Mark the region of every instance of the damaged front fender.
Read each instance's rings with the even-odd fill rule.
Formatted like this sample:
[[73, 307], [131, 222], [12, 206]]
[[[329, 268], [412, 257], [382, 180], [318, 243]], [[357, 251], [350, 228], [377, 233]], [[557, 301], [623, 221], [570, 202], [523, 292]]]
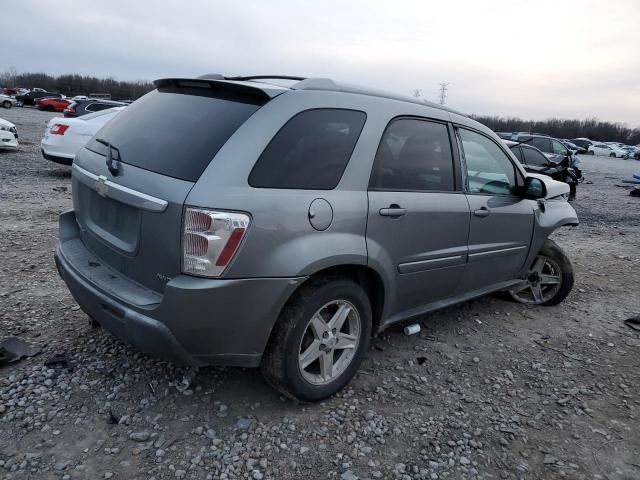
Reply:
[[539, 202], [539, 206], [535, 210], [535, 222], [532, 243], [529, 253], [522, 275], [526, 272], [549, 236], [557, 229], [564, 226], [579, 226], [579, 221], [577, 215], [573, 207], [563, 198], [559, 198], [551, 200], [544, 200]]

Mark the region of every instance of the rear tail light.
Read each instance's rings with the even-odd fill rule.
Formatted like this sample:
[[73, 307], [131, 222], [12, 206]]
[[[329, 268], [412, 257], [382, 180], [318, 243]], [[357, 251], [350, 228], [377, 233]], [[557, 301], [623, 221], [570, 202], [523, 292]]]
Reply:
[[64, 133], [68, 130], [69, 126], [67, 125], [56, 124], [51, 128], [50, 133], [53, 135], [64, 135]]
[[63, 111], [65, 113], [76, 113], [76, 112], [75, 108], [68, 106], [70, 107], [66, 107]]
[[187, 274], [210, 277], [216, 277], [221, 274], [234, 257], [246, 233], [251, 219], [247, 214], [236, 212], [228, 212], [186, 207], [184, 216], [182, 272]]

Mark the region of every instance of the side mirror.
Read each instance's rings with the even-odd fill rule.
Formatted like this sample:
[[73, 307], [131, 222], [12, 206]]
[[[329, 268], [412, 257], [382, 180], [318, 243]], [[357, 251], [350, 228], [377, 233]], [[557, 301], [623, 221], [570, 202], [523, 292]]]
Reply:
[[531, 199], [538, 199], [546, 197], [547, 193], [545, 183], [541, 179], [534, 177], [527, 177], [525, 181], [524, 194], [525, 197]]

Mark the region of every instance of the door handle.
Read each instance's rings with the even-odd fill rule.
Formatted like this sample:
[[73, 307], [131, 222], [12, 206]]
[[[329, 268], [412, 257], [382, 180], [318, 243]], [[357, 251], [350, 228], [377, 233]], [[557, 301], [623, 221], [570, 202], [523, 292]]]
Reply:
[[483, 207], [474, 211], [474, 215], [480, 217], [487, 217], [489, 216], [491, 212], [488, 208], [483, 206]]
[[394, 218], [400, 217], [406, 213], [406, 209], [402, 208], [398, 205], [396, 204], [392, 204], [387, 208], [383, 208], [379, 210], [379, 214], [382, 216], [386, 216]]

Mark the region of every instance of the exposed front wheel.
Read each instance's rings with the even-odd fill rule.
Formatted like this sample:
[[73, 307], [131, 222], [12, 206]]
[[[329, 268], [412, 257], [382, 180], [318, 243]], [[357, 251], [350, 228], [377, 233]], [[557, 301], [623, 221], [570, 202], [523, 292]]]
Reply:
[[262, 373], [270, 384], [290, 398], [303, 401], [317, 401], [332, 395], [344, 387], [356, 372], [366, 351], [371, 333], [372, 316], [370, 303], [366, 293], [358, 284], [344, 277], [326, 277], [311, 280], [294, 295], [283, 309], [273, 331], [261, 364]]
[[521, 303], [542, 305], [547, 306], [556, 305], [563, 301], [571, 291], [574, 284], [574, 274], [572, 264], [562, 249], [553, 241], [547, 240], [538, 254], [522, 282], [509, 291], [512, 298]]
[[611, 157], [616, 158], [616, 154], [615, 153], [611, 153], [610, 155], [609, 153], [609, 157]]
[[12, 103], [10, 101], [6, 100], [5, 100], [2, 105], [4, 109], [10, 109], [12, 107]]

